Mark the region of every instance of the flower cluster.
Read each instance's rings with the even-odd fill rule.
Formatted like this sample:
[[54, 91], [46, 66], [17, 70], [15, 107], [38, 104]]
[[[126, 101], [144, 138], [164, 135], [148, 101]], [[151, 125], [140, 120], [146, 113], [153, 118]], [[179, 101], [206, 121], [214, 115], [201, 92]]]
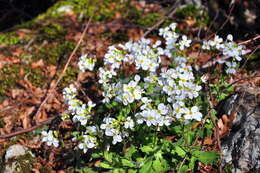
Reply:
[[86, 54], [81, 56], [78, 64], [79, 68], [82, 72], [85, 72], [87, 70], [92, 71], [94, 68], [96, 61], [96, 59], [88, 58], [88, 55]]
[[223, 38], [222, 38], [217, 35], [214, 38], [214, 40], [204, 41], [202, 46], [202, 50], [203, 49], [207, 50], [216, 49], [223, 52], [222, 53], [224, 56], [231, 57], [235, 58], [230, 61], [224, 60], [219, 60], [218, 63], [223, 64], [224, 62], [227, 67], [226, 72], [226, 73], [231, 74], [235, 74], [236, 72], [236, 68], [238, 65], [236, 61], [238, 61], [238, 62], [242, 60], [241, 56], [245, 54], [247, 54], [246, 53], [243, 46], [242, 45], [238, 45], [233, 41], [233, 37], [230, 33], [227, 37], [226, 41], [224, 42]]
[[53, 146], [57, 147], [59, 146], [59, 142], [57, 138], [55, 137], [54, 136], [54, 132], [51, 130], [50, 129], [47, 133], [47, 131], [43, 131], [42, 133], [43, 139], [42, 137], [42, 141], [47, 143], [48, 146], [55, 145]]
[[[82, 137], [83, 139], [80, 140], [83, 142], [79, 143], [78, 148], [83, 150], [84, 154], [85, 153], [89, 150], [87, 149], [91, 149], [95, 147], [96, 147], [97, 143], [97, 138], [95, 136], [97, 133], [97, 128], [94, 126], [88, 126], [86, 130], [86, 131]], [[75, 138], [74, 139], [75, 141]]]
[[[201, 121], [203, 116], [198, 107], [194, 104], [194, 99], [197, 98], [202, 87], [198, 84], [193, 73], [192, 66], [187, 62], [188, 58], [183, 55], [178, 56], [178, 53], [190, 46], [192, 41], [187, 38], [187, 36], [176, 33], [175, 30], [177, 25], [174, 23], [167, 27], [159, 30], [159, 35], [165, 39], [165, 45], [160, 40], [154, 41], [143, 38], [136, 42], [129, 42], [122, 44], [110, 46], [104, 57], [104, 66], [98, 68], [98, 84], [103, 96], [102, 104], [97, 106], [91, 101], [85, 103], [77, 98], [77, 90], [73, 84], [63, 90], [64, 100], [68, 105], [68, 109], [71, 113], [70, 117], [75, 123], [79, 122], [83, 130], [74, 140], [78, 142], [77, 145], [85, 153], [90, 149], [95, 148], [104, 142], [111, 141], [114, 145], [127, 139], [131, 133], [137, 126], [143, 128], [147, 127], [159, 129], [172, 125], [174, 121], [178, 121], [188, 123], [193, 120]], [[225, 42], [218, 35], [212, 40], [203, 42], [202, 48], [206, 50], [214, 49], [222, 51], [224, 55], [233, 57], [239, 62], [243, 53], [243, 47], [239, 46], [233, 42], [233, 38], [229, 35]], [[96, 59], [87, 58], [87, 54], [80, 57], [79, 67], [82, 72], [88, 70], [92, 71], [95, 67]], [[236, 62], [231, 62], [225, 61], [225, 65], [229, 67], [226, 73], [235, 73]], [[163, 56], [171, 61], [169, 64], [162, 63]], [[124, 71], [126, 66], [135, 69], [128, 73]], [[108, 108], [115, 102], [118, 108]], [[122, 111], [126, 108], [135, 109], [130, 111]], [[50, 141], [45, 137], [45, 141]], [[92, 110], [95, 106], [95, 111]], [[51, 142], [48, 144], [55, 144]]]

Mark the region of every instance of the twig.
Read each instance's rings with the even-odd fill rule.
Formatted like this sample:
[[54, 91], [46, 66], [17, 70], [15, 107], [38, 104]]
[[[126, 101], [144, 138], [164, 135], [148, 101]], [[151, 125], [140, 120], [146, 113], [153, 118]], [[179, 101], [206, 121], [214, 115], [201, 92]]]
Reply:
[[[214, 65], [219, 61], [222, 60], [226, 60], [232, 57], [233, 56], [223, 56], [223, 57], [218, 59], [214, 59], [213, 61], [208, 62], [201, 67], [203, 69], [210, 67]], [[246, 53], [247, 54], [251, 52], [250, 50], [246, 50], [245, 54]]]
[[231, 5], [229, 13], [226, 20], [225, 21], [221, 26], [218, 31], [218, 33], [221, 29], [225, 28], [224, 27], [230, 19], [231, 14], [235, 6], [232, 2], [231, 0], [232, 5], [231, 3]]
[[40, 105], [35, 115], [37, 118], [37, 116], [40, 112], [45, 103], [47, 102], [50, 97], [52, 92], [57, 86], [62, 79], [70, 63], [70, 62], [75, 54], [80, 45], [82, 41], [84, 36], [85, 36], [87, 30], [90, 22], [92, 18], [91, 16], [90, 19], [89, 19], [87, 24], [84, 29], [79, 41], [78, 42], [76, 46], [72, 52], [61, 74], [55, 84], [47, 91], [48, 93], [48, 94], [41, 104]]
[[51, 123], [53, 119], [57, 118], [56, 117], [52, 117], [42, 122], [41, 123], [30, 128], [25, 129], [21, 130], [11, 133], [3, 135], [0, 135], [0, 139], [7, 139], [24, 133], [30, 132], [43, 126], [44, 125]]
[[[237, 83], [244, 80], [251, 80], [249, 79], [260, 77], [260, 75], [255, 75], [250, 77], [244, 78], [242, 78], [235, 81], [228, 85], [226, 88], [228, 88]], [[226, 89], [223, 90], [223, 91], [224, 92]]]
[[247, 44], [260, 38], [260, 35], [257, 35], [257, 36], [248, 40], [238, 43], [238, 45]]
[[178, 0], [177, 0], [170, 10], [169, 9], [169, 14], [166, 16], [162, 16], [164, 17], [160, 20], [154, 25], [147, 30], [149, 31], [146, 31], [143, 35], [143, 37], [145, 37], [152, 31], [158, 27], [168, 18], [172, 17], [173, 15], [176, 11], [177, 10], [176, 5], [178, 5], [180, 1]]
[[247, 63], [251, 55], [253, 55], [257, 50], [258, 48], [259, 50], [260, 46], [259, 44], [248, 56], [249, 57], [245, 60], [244, 64], [240, 67], [243, 69]]

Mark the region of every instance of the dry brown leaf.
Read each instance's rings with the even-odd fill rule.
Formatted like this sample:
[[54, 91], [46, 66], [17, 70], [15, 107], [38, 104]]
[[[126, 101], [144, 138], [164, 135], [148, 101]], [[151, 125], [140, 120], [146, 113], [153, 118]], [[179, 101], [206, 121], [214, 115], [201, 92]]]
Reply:
[[24, 90], [20, 89], [12, 89], [11, 92], [11, 97], [14, 99], [16, 99], [19, 95], [20, 97], [24, 95]]
[[133, 41], [137, 41], [140, 40], [140, 39], [143, 35], [143, 31], [139, 29], [133, 28], [134, 29], [129, 29], [127, 35], [128, 33], [128, 37], [131, 39], [133, 39]]
[[101, 161], [102, 160], [97, 160], [94, 165], [96, 166], [94, 167], [98, 167], [100, 165]]
[[193, 18], [189, 16], [187, 20], [184, 21], [186, 22], [189, 27], [190, 25], [190, 27], [196, 23], [196, 20]]
[[4, 129], [3, 129], [5, 133], [3, 134], [7, 133], [10, 133], [12, 130], [14, 126], [14, 121], [13, 123], [14, 120], [12, 116], [7, 116], [3, 118], [4, 123], [5, 125], [4, 124]]
[[227, 135], [225, 134], [229, 133], [230, 127], [230, 122], [231, 122], [229, 118], [224, 114], [221, 119], [219, 119], [217, 123], [219, 130], [219, 134], [221, 137]]
[[211, 136], [210, 138], [209, 136], [205, 138], [203, 142], [204, 145], [212, 145], [213, 143], [213, 139], [212, 141]]
[[52, 65], [48, 66], [47, 65], [47, 69], [48, 75], [51, 79], [52, 78], [56, 75], [56, 66]]
[[20, 56], [23, 51], [21, 48], [16, 48], [16, 49], [12, 51], [12, 55], [15, 56], [19, 57], [19, 54]]
[[44, 62], [41, 58], [39, 61], [34, 62], [31, 64], [31, 68], [34, 69], [41, 67], [44, 67]]
[[24, 38], [26, 35], [31, 33], [32, 31], [28, 29], [18, 29], [20, 30], [16, 31], [18, 39], [19, 38]]
[[23, 128], [25, 129], [31, 127], [31, 120], [30, 115], [35, 109], [35, 107], [33, 106], [31, 107], [26, 107], [24, 112], [20, 115], [20, 120], [21, 118]]
[[37, 123], [43, 122], [44, 121], [48, 119], [48, 116], [45, 109], [41, 109], [41, 110], [38, 114], [38, 115], [33, 118], [36, 122]]

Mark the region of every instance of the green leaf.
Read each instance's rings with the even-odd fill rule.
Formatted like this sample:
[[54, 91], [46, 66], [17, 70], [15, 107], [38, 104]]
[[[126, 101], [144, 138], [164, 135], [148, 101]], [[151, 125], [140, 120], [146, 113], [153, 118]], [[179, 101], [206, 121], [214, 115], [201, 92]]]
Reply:
[[135, 152], [137, 152], [137, 149], [133, 146], [131, 146], [125, 154], [125, 157], [129, 159], [130, 159]]
[[185, 157], [186, 153], [186, 151], [179, 146], [175, 146], [175, 150], [178, 155], [183, 158]]
[[195, 166], [195, 163], [197, 159], [196, 157], [192, 156], [189, 163], [189, 168], [191, 168], [193, 170]]
[[154, 151], [154, 149], [149, 146], [144, 146], [140, 148], [142, 152], [149, 153]]
[[141, 167], [140, 172], [141, 173], [150, 173], [152, 168], [152, 163], [154, 162], [150, 159], [146, 161], [145, 164]]
[[138, 170], [132, 169], [128, 169], [128, 173], [136, 173], [137, 171]]
[[123, 166], [130, 167], [135, 167], [135, 165], [130, 161], [126, 159], [122, 159], [121, 161]]
[[104, 152], [104, 157], [107, 161], [112, 162], [113, 158], [113, 154], [108, 152]]
[[108, 169], [112, 169], [113, 167], [107, 162], [102, 162], [99, 164], [99, 168], [100, 167]]
[[127, 171], [121, 168], [114, 168], [112, 172], [113, 173], [125, 173]]
[[191, 153], [193, 154], [192, 155], [195, 157], [201, 162], [205, 164], [213, 164], [217, 162], [218, 161], [219, 153], [215, 151], [195, 151]]
[[94, 159], [98, 158], [102, 158], [102, 153], [93, 153], [91, 156], [91, 158], [96, 158]]
[[157, 159], [153, 161], [153, 165], [152, 165], [155, 172], [164, 172], [164, 169], [160, 159], [158, 157]]
[[189, 131], [186, 136], [186, 140], [187, 144], [191, 145], [193, 141], [195, 135], [195, 131]]
[[182, 166], [179, 171], [181, 173], [187, 173], [188, 171], [188, 166], [186, 165], [182, 165]]

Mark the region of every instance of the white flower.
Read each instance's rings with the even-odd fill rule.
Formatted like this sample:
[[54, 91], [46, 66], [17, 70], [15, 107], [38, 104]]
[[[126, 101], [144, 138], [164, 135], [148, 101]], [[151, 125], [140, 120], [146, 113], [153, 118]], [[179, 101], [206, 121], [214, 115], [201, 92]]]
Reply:
[[96, 106], [97, 105], [90, 100], [88, 103], [88, 107], [92, 108]]
[[129, 117], [127, 117], [125, 122], [124, 127], [127, 128], [133, 129], [134, 125], [134, 121]]
[[219, 49], [224, 47], [225, 46], [221, 43], [223, 43], [223, 39], [217, 35], [216, 35], [213, 41], [211, 39], [209, 42], [210, 46], [215, 47], [217, 48], [215, 49]]
[[157, 108], [159, 113], [162, 115], [164, 115], [168, 113], [168, 108], [165, 104], [161, 103], [160, 103]]
[[202, 115], [199, 111], [198, 107], [196, 106], [194, 106], [188, 110], [185, 114], [184, 117], [186, 120], [190, 120], [194, 119], [198, 121], [201, 121]]
[[96, 61], [96, 59], [88, 58], [86, 57], [88, 56], [86, 53], [84, 56], [83, 54], [80, 58], [80, 60], [78, 64], [79, 68], [82, 72], [85, 72], [86, 70], [93, 71]]
[[63, 91], [63, 96], [66, 102], [67, 102], [71, 99], [75, 98], [77, 93], [77, 91], [76, 87], [72, 84], [70, 85], [69, 86], [69, 87], [64, 88]]
[[96, 138], [88, 135], [84, 135], [83, 137], [84, 139], [84, 143], [80, 143], [78, 146], [79, 148], [83, 150], [84, 153], [86, 153], [88, 149], [94, 148], [96, 145]]
[[54, 137], [53, 132], [52, 130], [47, 131], [49, 132], [44, 131], [41, 133], [43, 137], [42, 140], [42, 141], [47, 143], [48, 146], [55, 145], [53, 146], [57, 147], [59, 146], [59, 142], [57, 138]]
[[227, 39], [229, 41], [233, 41], [233, 36], [230, 34], [228, 34]]
[[209, 50], [210, 50], [210, 46], [209, 42], [204, 40], [203, 42], [202, 49]]
[[236, 72], [237, 63], [233, 62], [225, 62], [225, 64], [226, 64], [228, 68], [226, 69], [226, 73], [229, 74], [235, 74]]
[[188, 40], [186, 35], [183, 35], [182, 38], [183, 39], [179, 42], [180, 50], [184, 50], [185, 47], [190, 47], [191, 41], [192, 40]]

